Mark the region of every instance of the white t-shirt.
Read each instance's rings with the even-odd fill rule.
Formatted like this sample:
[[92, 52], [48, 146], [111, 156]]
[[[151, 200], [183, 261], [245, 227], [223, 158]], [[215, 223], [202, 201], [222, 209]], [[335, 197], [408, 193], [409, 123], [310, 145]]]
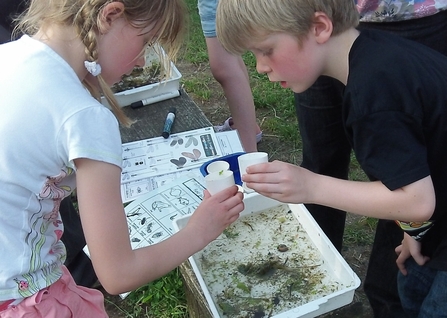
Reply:
[[27, 36], [16, 41], [0, 45], [0, 227], [0, 301], [27, 297], [55, 282], [62, 274], [61, 268], [66, 256], [65, 248], [60, 239], [64, 230], [59, 213], [59, 202], [75, 188], [75, 168], [73, 160], [77, 158], [88, 158], [113, 164], [121, 167], [121, 142], [118, 123], [111, 111], [93, 98], [83, 86], [73, 69], [57, 54], [46, 45]]

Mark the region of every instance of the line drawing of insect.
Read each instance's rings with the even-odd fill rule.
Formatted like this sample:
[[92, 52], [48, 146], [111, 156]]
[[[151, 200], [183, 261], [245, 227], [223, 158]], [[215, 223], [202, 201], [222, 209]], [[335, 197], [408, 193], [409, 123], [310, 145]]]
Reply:
[[155, 233], [153, 236], [152, 234], [152, 238], [157, 238], [162, 236], [163, 234], [163, 232], [159, 232]]
[[172, 196], [177, 197], [181, 196], [182, 192], [183, 191], [179, 188], [175, 187], [176, 188], [171, 188], [170, 191], [169, 195], [170, 194]]
[[193, 136], [189, 136], [188, 140], [185, 145], [185, 148], [188, 148], [192, 143], [195, 147], [196, 146], [198, 145], [198, 140]]
[[146, 230], [148, 234], [152, 232], [152, 230], [153, 222], [151, 222], [147, 225], [147, 229]]
[[133, 237], [131, 241], [134, 242], [140, 242], [141, 240], [135, 237], [134, 239]]
[[179, 159], [170, 159], [170, 162], [176, 165], [178, 170], [179, 169], [182, 168], [186, 163], [187, 162], [186, 158], [182, 157], [179, 157]]
[[162, 212], [163, 209], [171, 207], [170, 206], [170, 205], [162, 201], [154, 201], [152, 204], [152, 209], [155, 210], [159, 210], [157, 211]]
[[146, 218], [146, 217], [141, 218], [143, 219], [139, 219], [141, 225], [144, 225], [145, 224], [147, 219]]
[[128, 212], [126, 216], [129, 217], [137, 216], [141, 214], [140, 212], [139, 212], [141, 208], [139, 206], [136, 210]]
[[179, 204], [186, 205], [190, 204], [189, 203], [189, 199], [185, 197], [182, 196], [183, 193], [181, 189], [175, 188], [171, 188], [170, 193], [170, 195], [178, 200]]
[[186, 157], [192, 160], [193, 162], [198, 161], [201, 156], [201, 154], [200, 150], [195, 148], [192, 153], [188, 152], [182, 152], [181, 154]]

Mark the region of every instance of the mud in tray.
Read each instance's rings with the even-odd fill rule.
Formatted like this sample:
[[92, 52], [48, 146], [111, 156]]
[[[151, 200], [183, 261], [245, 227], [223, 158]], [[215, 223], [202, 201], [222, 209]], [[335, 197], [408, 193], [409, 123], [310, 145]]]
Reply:
[[[245, 208], [239, 220], [226, 229], [223, 234], [205, 248], [190, 258], [191, 265], [197, 277], [214, 317], [314, 317], [351, 303], [355, 290], [361, 284], [359, 279], [328, 239], [303, 205], [289, 205], [255, 194], [245, 197]], [[174, 227], [177, 231], [185, 226], [189, 218], [188, 216], [174, 220]]]
[[[147, 48], [145, 57], [146, 61], [144, 68], [136, 67], [130, 75], [124, 75], [121, 81], [112, 86], [112, 91], [114, 91], [118, 104], [122, 107], [128, 106], [134, 103], [140, 104], [136, 107], [158, 102], [180, 96], [179, 88], [182, 75], [172, 61], [171, 62], [161, 46], [155, 44], [155, 46]], [[101, 102], [107, 107], [108, 103], [103, 96]]]

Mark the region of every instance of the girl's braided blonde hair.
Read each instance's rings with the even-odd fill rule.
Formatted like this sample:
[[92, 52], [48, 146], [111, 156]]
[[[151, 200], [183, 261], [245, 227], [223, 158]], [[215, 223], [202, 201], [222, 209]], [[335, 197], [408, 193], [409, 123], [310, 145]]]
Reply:
[[[96, 38], [99, 24], [99, 13], [104, 5], [116, 1], [124, 4], [124, 16], [134, 27], [142, 29], [150, 25], [155, 25], [156, 38], [152, 39], [151, 43], [158, 42], [165, 50], [169, 58], [174, 60], [180, 48], [186, 28], [187, 9], [184, 0], [65, 0], [31, 0], [28, 8], [19, 18], [14, 33], [23, 33], [33, 36], [39, 29], [44, 31], [49, 24], [70, 25], [75, 27], [79, 37], [84, 44], [86, 56], [89, 61], [97, 61], [98, 55]], [[98, 74], [99, 89], [84, 79], [83, 83], [95, 98], [100, 100], [102, 93], [121, 124], [129, 126], [132, 122], [124, 113], [118, 104], [111, 89], [102, 76]]]

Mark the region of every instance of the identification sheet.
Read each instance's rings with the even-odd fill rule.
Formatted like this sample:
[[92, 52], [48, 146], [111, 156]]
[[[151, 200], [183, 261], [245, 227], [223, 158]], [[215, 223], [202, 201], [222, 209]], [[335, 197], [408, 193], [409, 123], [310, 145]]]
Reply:
[[236, 152], [243, 151], [239, 138], [235, 130], [221, 133], [215, 133], [213, 127], [204, 128], [171, 135], [168, 139], [161, 137], [152, 138], [123, 144], [123, 162], [121, 180], [121, 194], [124, 203], [132, 201], [138, 197], [173, 181], [176, 179], [186, 175], [201, 177], [199, 169], [202, 164], [212, 159], [228, 154]]

